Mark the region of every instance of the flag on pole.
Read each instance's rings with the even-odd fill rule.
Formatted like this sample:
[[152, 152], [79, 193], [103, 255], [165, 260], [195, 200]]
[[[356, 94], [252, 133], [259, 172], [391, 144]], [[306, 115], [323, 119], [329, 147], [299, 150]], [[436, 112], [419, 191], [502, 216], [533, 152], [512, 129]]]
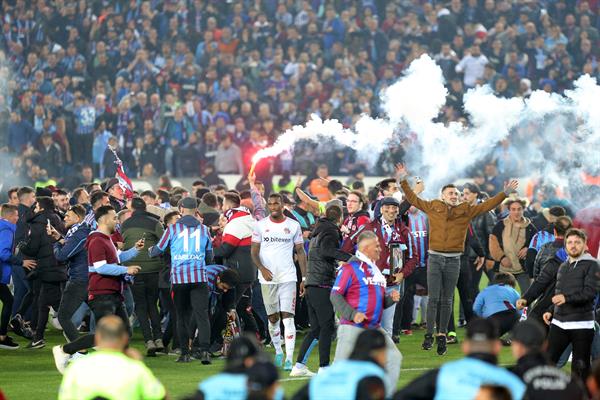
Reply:
[[109, 149], [113, 152], [116, 160], [115, 162], [117, 165], [116, 176], [115, 176], [118, 180], [121, 187], [125, 193], [126, 198], [130, 199], [134, 196], [133, 190], [133, 186], [131, 181], [128, 177], [124, 171], [122, 162], [118, 156], [115, 149], [109, 145]]

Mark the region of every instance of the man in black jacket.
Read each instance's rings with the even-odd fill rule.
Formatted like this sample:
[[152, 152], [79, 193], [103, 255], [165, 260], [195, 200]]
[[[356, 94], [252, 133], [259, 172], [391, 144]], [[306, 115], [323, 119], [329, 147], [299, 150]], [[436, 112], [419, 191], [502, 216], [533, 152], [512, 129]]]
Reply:
[[[161, 258], [150, 258], [146, 251], [141, 251], [138, 255], [123, 265], [139, 265], [142, 269], [137, 275], [131, 288], [135, 306], [135, 311], [140, 324], [148, 356], [155, 356], [156, 352], [164, 351], [159, 311], [157, 306], [159, 297], [159, 273], [164, 264]], [[163, 234], [163, 228], [157, 217], [147, 211], [146, 204], [142, 198], [134, 197], [131, 202], [132, 215], [121, 225], [121, 231], [123, 238], [125, 250], [134, 247], [139, 240], [143, 238], [146, 248], [149, 248], [157, 244]]]
[[537, 322], [529, 319], [519, 323], [513, 328], [511, 336], [512, 342], [511, 346], [513, 355], [517, 361], [516, 365], [510, 370], [522, 379], [527, 386], [524, 398], [531, 400], [586, 399], [584, 387], [578, 379], [573, 379], [559, 369], [552, 365], [545, 354], [546, 347], [545, 338], [545, 329]]
[[38, 307], [37, 323], [33, 340], [27, 347], [32, 348], [41, 348], [45, 346], [44, 331], [48, 320], [49, 306], [58, 311], [61, 299], [62, 285], [67, 279], [65, 264], [59, 264], [54, 255], [52, 238], [47, 232], [47, 227], [51, 226], [60, 232], [64, 232], [64, 223], [54, 211], [54, 203], [51, 197], [38, 197], [34, 214], [30, 220], [30, 232], [28, 240], [21, 250], [24, 255], [35, 259], [37, 264], [35, 271], [33, 305]]
[[534, 264], [536, 278], [528, 290], [522, 294], [522, 298], [517, 301], [517, 307], [520, 309], [526, 306], [530, 305], [527, 312], [528, 318], [534, 319], [543, 325], [542, 315], [552, 303], [552, 297], [554, 296], [557, 272], [560, 265], [567, 260], [567, 254], [564, 248], [564, 236], [568, 230], [572, 228], [572, 220], [568, 217], [564, 216], [558, 218], [554, 225], [554, 233], [555, 239], [553, 242], [543, 245], [536, 257]]
[[306, 297], [311, 330], [304, 338], [297, 357], [296, 364], [292, 369], [290, 376], [309, 376], [313, 375], [305, 365], [309, 354], [309, 350], [313, 345], [313, 341], [318, 340], [319, 344], [319, 359], [321, 368], [329, 366], [331, 342], [335, 328], [333, 307], [329, 298], [331, 289], [335, 280], [337, 261], [346, 261], [350, 259], [351, 255], [340, 250], [341, 234], [339, 227], [342, 221], [343, 213], [341, 208], [335, 205], [327, 208], [324, 218], [319, 219], [311, 236], [308, 253], [307, 270], [307, 275], [305, 283]]
[[573, 345], [572, 374], [584, 379], [589, 375], [590, 365], [591, 347], [594, 334], [594, 301], [598, 291], [598, 261], [588, 253], [585, 252], [587, 236], [584, 231], [577, 229], [570, 229], [565, 236], [565, 245], [568, 256], [568, 260], [559, 267], [557, 274], [555, 294], [552, 298], [552, 305], [543, 316], [544, 321], [550, 326], [548, 338], [549, 346], [549, 356], [552, 362], [556, 363], [569, 344]]

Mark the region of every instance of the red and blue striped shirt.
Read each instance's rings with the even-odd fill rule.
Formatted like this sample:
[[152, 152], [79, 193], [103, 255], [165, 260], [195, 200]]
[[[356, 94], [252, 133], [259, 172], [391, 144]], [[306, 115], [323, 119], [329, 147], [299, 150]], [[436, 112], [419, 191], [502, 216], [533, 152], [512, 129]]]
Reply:
[[415, 242], [419, 259], [418, 267], [427, 267], [428, 251], [428, 231], [429, 229], [427, 215], [419, 210], [415, 213], [408, 213], [409, 223], [409, 229], [415, 240]]
[[210, 292], [217, 292], [217, 278], [219, 274], [229, 267], [222, 265], [213, 264], [211, 265], [206, 265], [205, 269], [206, 273], [206, 282], [209, 288]]
[[376, 328], [380, 327], [385, 301], [385, 296], [386, 284], [385, 279], [378, 279], [373, 270], [377, 266], [372, 266], [362, 261], [354, 260], [342, 265], [339, 270], [332, 292], [342, 295], [350, 306], [357, 311], [366, 314], [366, 319], [361, 323], [355, 323], [344, 318], [340, 319], [341, 324], [351, 325], [363, 328]]
[[203, 282], [207, 282], [206, 265], [206, 257], [208, 252], [212, 252], [212, 244], [209, 229], [190, 216], [184, 216], [177, 222], [169, 226], [164, 232], [157, 246], [163, 253], [168, 245], [170, 246], [171, 256], [171, 284], [182, 284]]
[[528, 248], [533, 249], [538, 252], [539, 252], [542, 246], [547, 243], [554, 241], [555, 238], [553, 234], [547, 231], [543, 230], [536, 233], [531, 240], [531, 241]]

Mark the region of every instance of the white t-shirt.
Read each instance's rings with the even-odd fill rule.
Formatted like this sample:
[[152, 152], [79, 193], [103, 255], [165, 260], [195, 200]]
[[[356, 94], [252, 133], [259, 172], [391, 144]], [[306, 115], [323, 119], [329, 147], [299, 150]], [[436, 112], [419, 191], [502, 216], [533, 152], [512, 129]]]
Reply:
[[257, 222], [252, 237], [252, 242], [261, 244], [259, 255], [261, 262], [273, 275], [272, 281], [266, 281], [259, 270], [259, 282], [262, 284], [276, 284], [288, 282], [296, 282], [297, 280], [295, 267], [293, 259], [294, 246], [298, 244], [303, 244], [303, 238], [300, 224], [295, 220], [286, 217], [282, 222], [273, 222], [269, 216]]

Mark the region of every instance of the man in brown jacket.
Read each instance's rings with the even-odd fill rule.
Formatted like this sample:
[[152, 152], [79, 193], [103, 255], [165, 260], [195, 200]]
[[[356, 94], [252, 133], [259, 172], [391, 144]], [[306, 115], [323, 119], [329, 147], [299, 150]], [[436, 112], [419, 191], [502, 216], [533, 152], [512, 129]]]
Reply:
[[438, 308], [440, 314], [437, 339], [437, 353], [443, 356], [446, 352], [446, 338], [447, 328], [451, 312], [453, 295], [458, 280], [460, 269], [460, 257], [464, 250], [464, 243], [469, 223], [476, 216], [493, 209], [501, 203], [509, 193], [517, 188], [518, 183], [515, 179], [507, 183], [502, 192], [484, 202], [474, 205], [467, 202], [459, 202], [460, 193], [454, 184], [448, 184], [443, 187], [441, 193], [441, 200], [437, 199], [428, 201], [419, 198], [411, 188], [406, 178], [408, 174], [404, 168], [398, 168], [398, 175], [401, 180], [400, 184], [407, 200], [413, 205], [427, 214], [430, 226], [428, 268], [427, 273], [429, 304], [427, 311], [427, 332], [422, 346], [423, 350], [430, 350], [433, 346], [433, 336]]

